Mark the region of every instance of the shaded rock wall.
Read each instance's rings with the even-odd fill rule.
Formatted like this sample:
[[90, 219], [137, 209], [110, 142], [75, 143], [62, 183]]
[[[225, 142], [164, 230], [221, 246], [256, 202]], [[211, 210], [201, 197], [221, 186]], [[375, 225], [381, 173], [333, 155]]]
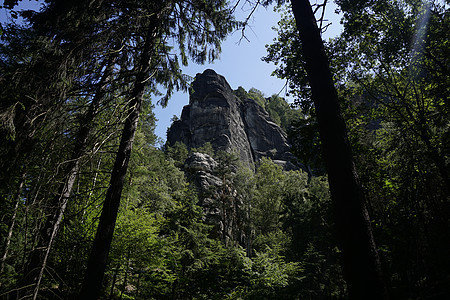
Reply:
[[194, 152], [186, 159], [184, 166], [184, 170], [188, 180], [195, 183], [199, 194], [199, 205], [203, 208], [204, 214], [204, 220], [206, 224], [213, 225], [212, 236], [220, 239], [227, 244], [236, 242], [245, 247], [249, 241], [248, 227], [249, 217], [248, 212], [245, 208], [242, 196], [237, 193], [230, 178], [222, 177], [218, 174], [219, 163], [207, 154]]

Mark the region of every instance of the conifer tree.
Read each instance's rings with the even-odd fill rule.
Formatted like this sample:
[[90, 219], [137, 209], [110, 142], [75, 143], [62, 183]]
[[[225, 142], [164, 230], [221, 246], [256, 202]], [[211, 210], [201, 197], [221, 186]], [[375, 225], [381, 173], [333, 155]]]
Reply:
[[[135, 79], [128, 103], [128, 113], [122, 133], [121, 140], [112, 172], [111, 178], [100, 218], [81, 293], [82, 299], [97, 299], [101, 292], [102, 283], [112, 239], [123, 187], [143, 100], [146, 89], [163, 79], [162, 83], [167, 85], [169, 91], [163, 100], [165, 104], [175, 84], [184, 83], [182, 76], [178, 72], [177, 61], [172, 61], [167, 58], [161, 57], [166, 49], [165, 40], [174, 34], [178, 39], [183, 63], [187, 63], [187, 56], [191, 57], [197, 62], [204, 62], [208, 57], [207, 46], [210, 45], [214, 48], [210, 51], [209, 59], [215, 59], [216, 51], [220, 51], [220, 42], [233, 27], [233, 23], [223, 1], [213, 1], [208, 5], [201, 1], [188, 2], [142, 3], [137, 2], [132, 9], [145, 16], [139, 27], [135, 28], [134, 36], [139, 38], [135, 43], [143, 46], [136, 51]], [[159, 70], [167, 62], [171, 72], [166, 79], [159, 74]], [[201, 30], [195, 29], [196, 25], [201, 25]], [[185, 51], [185, 42], [188, 46], [187, 53]], [[142, 17], [136, 14], [135, 18]], [[227, 25], [226, 20], [231, 21]]]

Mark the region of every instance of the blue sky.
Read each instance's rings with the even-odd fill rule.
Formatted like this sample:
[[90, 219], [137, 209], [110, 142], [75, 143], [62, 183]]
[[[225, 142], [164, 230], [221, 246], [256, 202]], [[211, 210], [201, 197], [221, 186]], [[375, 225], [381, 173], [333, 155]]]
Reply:
[[[265, 8], [260, 6], [250, 21], [250, 26], [246, 31], [246, 36], [249, 41], [241, 38], [241, 32], [238, 31], [228, 37], [222, 45], [222, 52], [220, 58], [212, 64], [198, 65], [191, 62], [188, 67], [182, 69], [184, 73], [193, 77], [198, 73], [202, 73], [206, 69], [210, 68], [215, 70], [219, 74], [224, 75], [233, 90], [241, 86], [247, 90], [253, 87], [261, 91], [267, 96], [278, 93], [283, 89], [285, 82], [270, 75], [276, 67], [261, 60], [266, 54], [265, 44], [271, 44], [276, 37], [276, 33], [272, 28], [276, 26], [281, 17], [278, 12], [274, 12], [273, 7]], [[189, 103], [189, 93], [177, 92], [171, 98], [166, 109], [156, 104], [154, 110], [157, 120], [158, 118], [156, 133], [165, 142], [167, 129], [170, 125], [170, 119], [175, 115], [180, 116], [183, 106]], [[334, 13], [336, 7], [334, 3], [330, 3], [327, 9], [327, 14], [326, 18], [332, 22], [323, 38], [333, 37], [340, 33], [341, 29], [339, 22], [339, 16]], [[249, 7], [243, 6], [238, 8], [237, 14], [238, 18], [245, 18], [249, 12]], [[283, 97], [284, 91], [280, 95]]]
[[[202, 73], [206, 69], [210, 68], [214, 70], [225, 77], [233, 89], [235, 89], [241, 86], [248, 90], [253, 87], [258, 89], [269, 95], [280, 92], [285, 83], [279, 79], [269, 76], [274, 69], [274, 65], [263, 62], [261, 58], [266, 55], [265, 45], [271, 43], [276, 36], [276, 32], [270, 28], [276, 25], [280, 18], [279, 14], [274, 12], [272, 8], [266, 9], [260, 6], [254, 16], [250, 21], [250, 25], [245, 34], [248, 40], [241, 38], [242, 32], [238, 31], [229, 36], [222, 45], [222, 52], [219, 59], [212, 64], [201, 65], [190, 63], [188, 67], [182, 69], [184, 73], [193, 77], [198, 73]], [[189, 97], [188, 93], [178, 92], [172, 96], [167, 107], [156, 106], [154, 111], [158, 121], [156, 130], [156, 134], [160, 137], [165, 140], [167, 127], [170, 126], [170, 119], [175, 115], [180, 116], [181, 112], [183, 106], [189, 104]], [[245, 6], [238, 8], [239, 17], [243, 18], [250, 12]]]
[[[210, 68], [214, 70], [225, 77], [233, 89], [235, 89], [241, 86], [248, 90], [253, 87], [259, 89], [267, 96], [278, 93], [283, 89], [285, 82], [270, 75], [275, 68], [275, 66], [262, 61], [261, 58], [266, 55], [265, 44], [271, 44], [276, 37], [276, 32], [272, 29], [280, 19], [279, 13], [273, 11], [273, 7], [259, 7], [250, 21], [250, 25], [245, 32], [247, 39], [241, 39], [241, 31], [238, 31], [229, 36], [222, 45], [222, 52], [219, 59], [212, 64], [198, 65], [190, 62], [188, 67], [183, 68], [184, 73], [193, 77], [198, 73], [202, 73], [206, 69]], [[189, 94], [182, 92], [176, 92], [171, 98], [166, 109], [156, 104], [154, 110], [157, 120], [156, 134], [165, 142], [167, 129], [170, 125], [170, 119], [175, 115], [180, 116], [183, 106], [189, 104]], [[332, 37], [340, 33], [341, 27], [339, 23], [339, 17], [334, 12], [336, 7], [334, 3], [328, 3], [326, 17], [332, 24], [325, 33], [324, 38]], [[31, 0], [23, 0], [19, 8], [30, 9], [39, 9], [39, 1]], [[237, 18], [243, 20], [249, 13], [251, 9], [248, 5], [240, 5], [237, 9]], [[8, 15], [2, 8], [0, 11], [0, 21], [3, 22], [7, 19]]]

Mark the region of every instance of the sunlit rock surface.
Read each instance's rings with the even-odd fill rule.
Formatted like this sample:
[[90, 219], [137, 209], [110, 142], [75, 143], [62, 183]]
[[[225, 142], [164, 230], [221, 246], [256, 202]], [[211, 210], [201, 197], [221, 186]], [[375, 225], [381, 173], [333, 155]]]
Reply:
[[286, 135], [280, 127], [272, 121], [266, 111], [252, 99], [241, 100], [233, 94], [232, 90], [225, 78], [209, 68], [201, 74], [197, 74], [193, 83], [189, 104], [184, 107], [180, 119], [174, 122], [168, 131], [167, 142], [169, 146], [173, 145], [177, 142], [183, 142], [189, 149], [202, 147], [206, 142], [210, 142], [215, 150], [221, 150], [237, 154], [242, 162], [251, 165], [263, 157], [268, 157], [287, 170], [297, 168], [290, 162], [293, 157], [289, 150]]

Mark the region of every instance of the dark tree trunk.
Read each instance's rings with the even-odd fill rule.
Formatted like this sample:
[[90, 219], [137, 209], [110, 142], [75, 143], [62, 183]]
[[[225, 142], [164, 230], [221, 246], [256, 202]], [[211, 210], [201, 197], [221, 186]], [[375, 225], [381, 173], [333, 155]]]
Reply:
[[108, 256], [112, 240], [121, 197], [135, 134], [137, 127], [146, 85], [146, 81], [150, 70], [151, 55], [153, 48], [153, 43], [155, 28], [150, 28], [144, 46], [142, 50], [141, 59], [134, 85], [128, 105], [128, 113], [123, 130], [119, 147], [112, 172], [108, 190], [107, 191], [95, 237], [88, 263], [82, 287], [80, 299], [87, 299], [97, 300], [101, 292], [104, 273], [106, 269]]
[[53, 199], [51, 205], [55, 210], [45, 223], [44, 227], [40, 230], [40, 234], [37, 245], [32, 251], [30, 255], [29, 261], [24, 272], [24, 279], [21, 286], [35, 285], [33, 298], [36, 298], [42, 278], [53, 243], [57, 235], [63, 216], [73, 189], [74, 184], [80, 168], [80, 161], [85, 152], [87, 146], [88, 138], [92, 128], [92, 123], [98, 111], [100, 103], [106, 92], [106, 87], [114, 70], [114, 59], [110, 59], [101, 79], [96, 93], [91, 102], [87, 113], [80, 121], [81, 126], [78, 132], [71, 159], [67, 165], [65, 173], [67, 177], [59, 188], [59, 195]]
[[311, 88], [327, 170], [337, 229], [339, 243], [343, 254], [344, 273], [351, 299], [387, 299], [387, 294], [381, 271], [380, 262], [374, 241], [363, 193], [355, 168], [347, 135], [346, 127], [339, 106], [337, 92], [334, 85], [327, 57], [325, 53], [319, 29], [310, 4], [308, 0], [291, 0], [293, 12], [301, 40], [308, 78]]

